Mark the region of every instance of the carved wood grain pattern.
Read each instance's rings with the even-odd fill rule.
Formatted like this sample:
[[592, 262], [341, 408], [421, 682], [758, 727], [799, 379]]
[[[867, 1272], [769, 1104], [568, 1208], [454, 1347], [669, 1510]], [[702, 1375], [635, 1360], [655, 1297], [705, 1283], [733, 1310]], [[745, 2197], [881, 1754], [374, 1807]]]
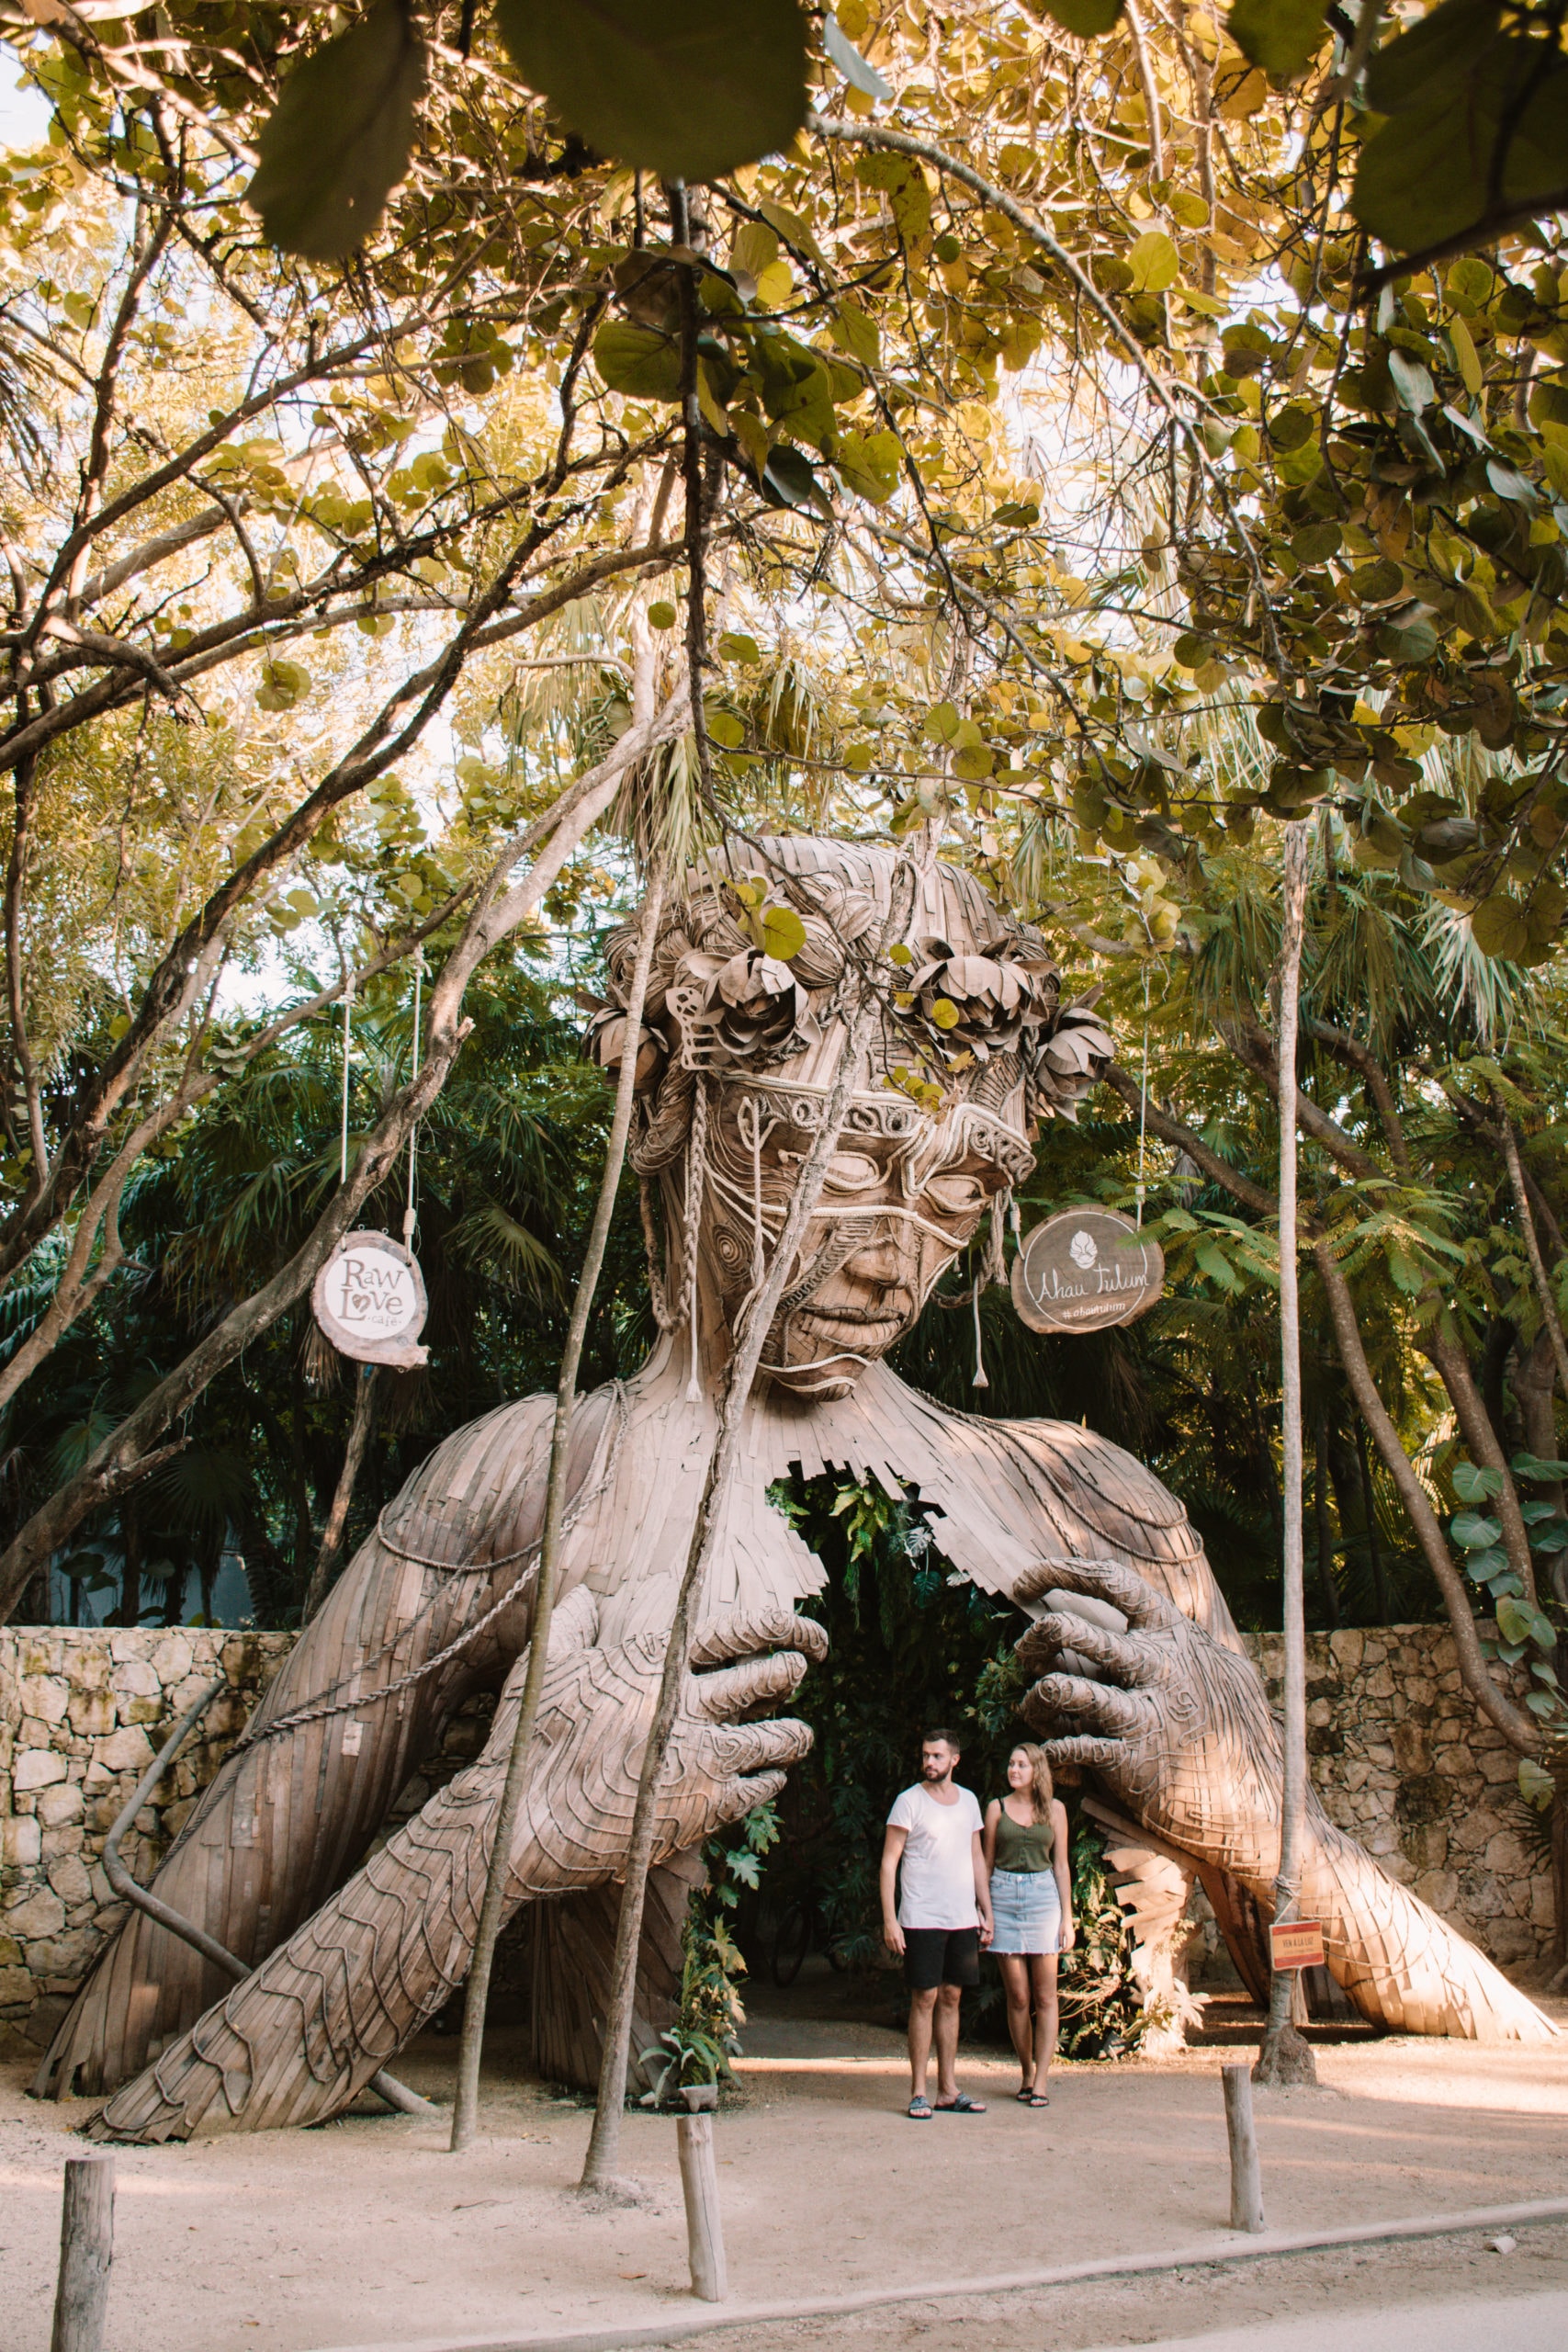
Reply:
[[[453, 1563], [449, 1576], [412, 1565], [373, 1537], [362, 1546], [265, 1696], [253, 1721], [259, 1728], [328, 1691], [400, 1634], [389, 1654], [361, 1670], [359, 1713], [310, 1724], [235, 1754], [210, 1783], [152, 1883], [157, 1894], [243, 1958], [258, 1962], [290, 1935], [355, 1868], [400, 1789], [438, 1744], [446, 1719], [476, 1689], [498, 1686], [526, 1638], [528, 1595], [448, 1667], [389, 1704], [375, 1704], [374, 1692], [439, 1651], [495, 1600], [524, 1565], [488, 1569], [536, 1537], [552, 1400], [542, 1396], [502, 1408], [441, 1445], [392, 1505], [384, 1522], [398, 1547]], [[226, 1980], [195, 1951], [140, 1913], [131, 1915], [96, 1964], [54, 2037], [33, 2087], [46, 2097], [110, 2090], [191, 2026], [226, 1989]], [[571, 1473], [581, 1485], [604, 1443], [613, 1391], [587, 1399], [574, 1427]], [[360, 1724], [358, 1751], [344, 1750], [346, 1724]]]
[[[597, 2085], [620, 1894], [617, 1884], [535, 1905], [529, 1916], [527, 1948], [531, 1984], [530, 2037], [533, 2064], [542, 2078], [591, 2092]], [[676, 1855], [649, 1874], [637, 1975], [628, 2083], [637, 2093], [651, 2086], [653, 2073], [639, 2058], [673, 2022], [679, 2007], [682, 1957], [682, 1934], [691, 1894], [706, 1873], [699, 1852]]]

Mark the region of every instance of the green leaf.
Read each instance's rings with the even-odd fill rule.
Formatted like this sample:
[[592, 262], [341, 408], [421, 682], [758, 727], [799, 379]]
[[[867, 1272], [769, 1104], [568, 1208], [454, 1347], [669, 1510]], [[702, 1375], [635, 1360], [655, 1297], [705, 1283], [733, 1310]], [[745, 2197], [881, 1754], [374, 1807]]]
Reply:
[[762, 944], [766, 953], [786, 963], [799, 953], [806, 942], [805, 926], [799, 914], [788, 905], [774, 905], [767, 910], [762, 922]]
[[1325, 39], [1325, 0], [1236, 0], [1227, 17], [1227, 29], [1249, 62], [1273, 76], [1288, 80], [1302, 72]]
[[680, 398], [681, 365], [679, 347], [672, 339], [654, 330], [617, 320], [602, 324], [594, 337], [593, 355], [601, 378], [609, 390], [635, 397], [672, 402]]
[[[1454, 1464], [1451, 1474], [1453, 1487], [1463, 1502], [1472, 1503], [1500, 1495], [1504, 1484], [1504, 1474], [1495, 1468], [1479, 1466], [1467, 1460], [1461, 1460]], [[1520, 1464], [1517, 1459], [1513, 1466], [1517, 1471]]]
[[[1352, 194], [1352, 211], [1364, 227], [1394, 249], [1410, 251], [1478, 229], [1495, 199], [1513, 208], [1551, 198], [1568, 175], [1568, 61], [1559, 56], [1545, 64], [1541, 41], [1498, 28], [1498, 12], [1489, 0], [1448, 0], [1448, 4], [1380, 54], [1370, 79], [1392, 99], [1371, 103], [1391, 117], [1363, 146]], [[1441, 31], [1444, 40], [1417, 56], [1395, 80], [1393, 64], [1402, 51]]]
[[989, 747], [982, 743], [964, 745], [956, 752], [953, 763], [954, 775], [964, 782], [977, 782], [991, 775], [995, 766], [994, 755]]
[[1506, 1596], [1498, 1600], [1495, 1612], [1498, 1628], [1504, 1638], [1511, 1643], [1526, 1643], [1532, 1637], [1535, 1612], [1519, 1600]]
[[1529, 1453], [1521, 1453], [1513, 1457], [1510, 1466], [1515, 1476], [1532, 1482], [1554, 1483], [1568, 1477], [1568, 1462], [1544, 1459]]
[[1517, 1767], [1517, 1784], [1521, 1798], [1533, 1808], [1543, 1811], [1551, 1805], [1555, 1794], [1555, 1782], [1551, 1774], [1544, 1770], [1533, 1758], [1522, 1758]]
[[738, 632], [727, 632], [718, 639], [716, 649], [719, 659], [726, 662], [735, 662], [748, 666], [759, 664], [761, 659], [761, 650], [754, 639], [749, 635]]
[[745, 727], [737, 714], [719, 707], [705, 711], [706, 730], [711, 741], [727, 750], [739, 749], [745, 740]]
[[1369, 64], [1365, 84], [1369, 106], [1378, 113], [1394, 116], [1425, 105], [1437, 95], [1460, 85], [1492, 41], [1499, 22], [1498, 0], [1445, 0], [1410, 30], [1378, 50]]
[[310, 260], [337, 260], [355, 250], [375, 229], [390, 192], [406, 172], [412, 144], [415, 110], [424, 87], [426, 52], [400, 0], [378, 0], [368, 15], [294, 69], [257, 140], [258, 167], [245, 193], [272, 244]]
[[649, 626], [658, 630], [666, 631], [674, 628], [677, 617], [677, 607], [669, 600], [660, 600], [649, 605], [647, 616]]
[[670, 179], [711, 180], [787, 147], [804, 122], [807, 105], [805, 19], [795, 0], [662, 0], [656, 8], [644, 0], [499, 0], [496, 19], [503, 41], [525, 83], [549, 98], [566, 122], [600, 152]]
[[1483, 900], [1471, 917], [1472, 933], [1476, 944], [1487, 956], [1515, 959], [1529, 948], [1529, 934], [1524, 914], [1517, 902], [1501, 891]]
[[873, 434], [843, 433], [836, 436], [832, 449], [832, 463], [850, 490], [875, 503], [885, 503], [897, 485], [901, 471], [902, 451], [898, 436], [888, 429]]
[[1499, 1521], [1472, 1511], [1456, 1514], [1450, 1528], [1454, 1541], [1466, 1549], [1476, 1550], [1489, 1547], [1496, 1544], [1501, 1532]]
[[1124, 0], [1043, 0], [1049, 16], [1066, 31], [1083, 39], [1093, 38], [1110, 31], [1120, 21]]
[[1168, 235], [1157, 231], [1145, 232], [1136, 240], [1127, 254], [1127, 263], [1132, 271], [1132, 290], [1139, 292], [1161, 292], [1173, 286], [1179, 274], [1179, 261], [1176, 246]]

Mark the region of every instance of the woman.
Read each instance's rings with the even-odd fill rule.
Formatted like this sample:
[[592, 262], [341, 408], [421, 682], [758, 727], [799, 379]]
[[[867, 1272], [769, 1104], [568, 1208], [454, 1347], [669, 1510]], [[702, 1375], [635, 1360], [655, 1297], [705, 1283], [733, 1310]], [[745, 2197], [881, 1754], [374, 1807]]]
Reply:
[[984, 1854], [988, 1871], [995, 1931], [990, 1950], [1000, 1964], [1007, 2001], [1009, 2028], [1023, 2076], [1016, 2099], [1032, 2109], [1049, 2106], [1044, 2086], [1058, 2030], [1057, 1984], [1058, 1955], [1072, 1949], [1074, 1939], [1066, 1809], [1055, 1796], [1050, 1768], [1043, 1748], [1028, 1743], [1013, 1748], [1007, 1766], [1008, 1795], [988, 1804], [984, 1821]]

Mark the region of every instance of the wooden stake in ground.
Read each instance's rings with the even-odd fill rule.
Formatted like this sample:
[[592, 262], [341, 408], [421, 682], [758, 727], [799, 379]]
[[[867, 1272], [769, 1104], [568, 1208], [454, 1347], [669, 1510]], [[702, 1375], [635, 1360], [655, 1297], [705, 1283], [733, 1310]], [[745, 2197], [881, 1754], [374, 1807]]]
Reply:
[[[761, 1355], [818, 1197], [881, 1005], [870, 976], [844, 1038], [820, 1125], [799, 1177], [771, 1265], [761, 1287], [750, 1295], [739, 1321], [721, 1407], [719, 1430], [710, 1460], [676, 1605], [653, 1724], [639, 1776], [612, 1973], [612, 1998], [605, 2028], [595, 2117], [581, 2187], [602, 2190], [615, 2188], [629, 2052], [636, 1967], [648, 1873], [651, 1862], [655, 1799], [691, 1646], [695, 1600], [707, 1568], [724, 1498], [739, 1455], [745, 1413]], [[883, 944], [901, 936], [908, 897], [896, 886], [894, 910]]]
[[1250, 2075], [1246, 2064], [1226, 2064], [1223, 2069], [1224, 2094], [1231, 2170], [1230, 2228], [1256, 2234], [1266, 2229], [1262, 2195], [1260, 2167], [1253, 2115]]
[[[1280, 1859], [1275, 1889], [1275, 1922], [1292, 1918], [1299, 1898], [1306, 1815], [1306, 1728], [1303, 1501], [1303, 1485], [1297, 1207], [1297, 1055], [1301, 967], [1310, 832], [1308, 822], [1297, 821], [1284, 829], [1284, 897], [1278, 1055], [1280, 1136], [1279, 1211], [1282, 1395], [1283, 1545], [1283, 1759]], [[1295, 1973], [1273, 1970], [1268, 2021], [1253, 2079], [1269, 2085], [1316, 2080], [1312, 2052], [1290, 2020]]]
[[113, 2249], [115, 2169], [111, 2153], [69, 2157], [65, 2165], [60, 2261], [51, 2352], [102, 2352]]
[[716, 2303], [728, 2298], [728, 2275], [719, 2204], [714, 2143], [714, 2114], [710, 2111], [694, 2111], [677, 2119], [678, 2152], [688, 2231], [688, 2250], [693, 2294], [699, 2300]]
[[628, 998], [615, 1107], [598, 1201], [574, 1300], [559, 1374], [525, 1691], [509, 1759], [488, 1869], [474, 1955], [467, 1983], [450, 2146], [455, 2154], [469, 2145], [476, 2123], [485, 2014], [494, 1953], [502, 1920], [512, 1838], [525, 1781], [547, 1665], [563, 1516], [570, 1439], [582, 1347], [613, 1217], [631, 1123], [643, 1012], [663, 896], [663, 872], [656, 862], [649, 876]]

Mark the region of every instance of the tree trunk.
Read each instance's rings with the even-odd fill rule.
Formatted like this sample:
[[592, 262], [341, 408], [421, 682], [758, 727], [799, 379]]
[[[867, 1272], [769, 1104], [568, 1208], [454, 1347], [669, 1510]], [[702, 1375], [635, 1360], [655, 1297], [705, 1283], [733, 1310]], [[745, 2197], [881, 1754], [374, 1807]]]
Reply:
[[[1296, 1070], [1301, 964], [1307, 884], [1309, 826], [1300, 820], [1285, 828], [1283, 914], [1279, 1029], [1280, 1176], [1279, 1197], [1282, 1414], [1283, 1596], [1283, 1716], [1280, 1843], [1273, 1919], [1281, 1924], [1294, 1917], [1300, 1891], [1307, 1804], [1307, 1778], [1303, 1502], [1303, 1487], [1297, 1201]], [[1266, 2030], [1256, 2068], [1257, 2079], [1272, 2084], [1316, 2079], [1311, 2052], [1291, 2022], [1295, 1973], [1273, 1970]]]
[[615, 1107], [595, 1212], [574, 1298], [558, 1377], [539, 1562], [530, 1630], [529, 1657], [521, 1708], [513, 1737], [466, 1992], [449, 2151], [457, 2154], [470, 2144], [477, 2119], [485, 2013], [495, 1948], [503, 1920], [513, 1834], [525, 1782], [546, 1672], [577, 1381], [587, 1325], [604, 1255], [623, 1170], [632, 1115], [643, 1013], [662, 902], [663, 871], [655, 862], [645, 895], [637, 956], [628, 997]]
[[1314, 1502], [1318, 1577], [1322, 1593], [1326, 1626], [1331, 1632], [1338, 1627], [1340, 1611], [1334, 1569], [1334, 1555], [1329, 1513], [1328, 1485], [1329, 1423], [1326, 1404], [1320, 1404], [1315, 1420], [1314, 1445]]
[[375, 1364], [355, 1365], [353, 1406], [344, 1462], [317, 1560], [305, 1597], [301, 1622], [308, 1624], [328, 1595], [342, 1556], [349, 1512], [374, 1420], [378, 1368]]

